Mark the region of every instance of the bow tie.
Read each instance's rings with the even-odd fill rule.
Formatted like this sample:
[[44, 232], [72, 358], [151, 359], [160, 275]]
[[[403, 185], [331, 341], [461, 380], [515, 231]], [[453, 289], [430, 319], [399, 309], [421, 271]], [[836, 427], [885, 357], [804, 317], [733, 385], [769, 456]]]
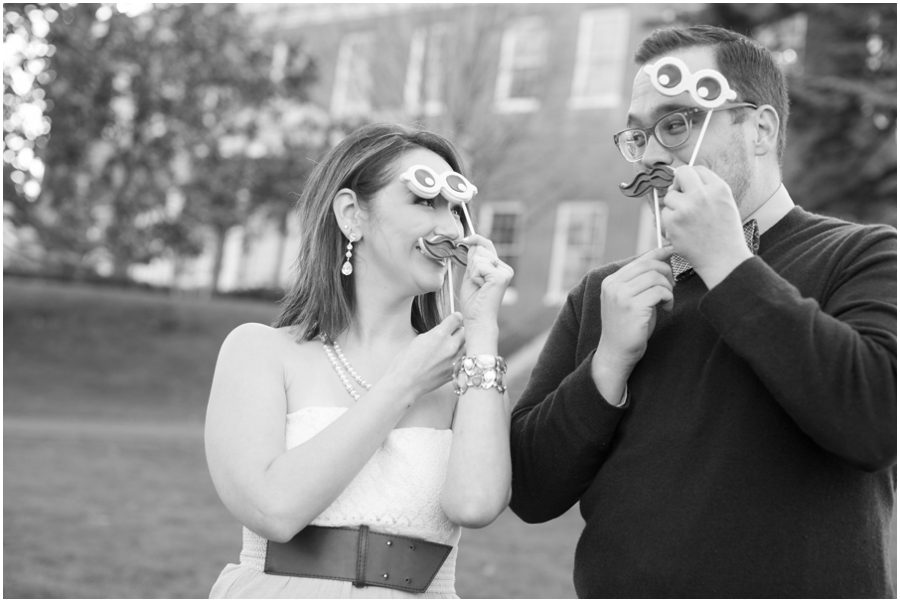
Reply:
[[[677, 254], [673, 254], [670, 259], [671, 266], [674, 278], [676, 282], [684, 280], [694, 273], [692, 266], [681, 256]], [[748, 247], [754, 255], [757, 255], [759, 247], [759, 239], [760, 235], [757, 223], [755, 219], [750, 219], [743, 227], [745, 241]]]

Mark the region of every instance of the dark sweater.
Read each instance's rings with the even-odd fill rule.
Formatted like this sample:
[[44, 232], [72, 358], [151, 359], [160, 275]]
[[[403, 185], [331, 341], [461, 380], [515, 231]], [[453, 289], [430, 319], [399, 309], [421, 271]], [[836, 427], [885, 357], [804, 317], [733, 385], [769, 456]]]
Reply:
[[512, 418], [513, 492], [511, 507], [527, 523], [555, 519], [578, 501], [586, 524], [576, 550], [574, 580], [579, 597], [893, 597], [889, 568], [890, 523], [896, 488], [896, 230], [885, 226], [860, 226], [795, 209], [760, 237], [760, 256], [745, 261], [711, 292], [696, 273], [675, 286], [674, 310], [660, 312], [646, 352], [629, 377], [629, 402], [623, 410], [609, 405], [599, 394], [591, 376], [591, 360], [600, 338], [600, 284], [626, 261], [592, 271], [568, 296]]

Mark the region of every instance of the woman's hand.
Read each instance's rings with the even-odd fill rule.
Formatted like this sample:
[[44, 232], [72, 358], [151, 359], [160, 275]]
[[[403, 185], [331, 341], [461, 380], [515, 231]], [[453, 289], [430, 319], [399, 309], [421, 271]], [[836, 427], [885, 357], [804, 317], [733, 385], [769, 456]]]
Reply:
[[464, 317], [457, 311], [448, 316], [439, 324], [429, 331], [419, 335], [402, 351], [394, 359], [384, 377], [388, 382], [399, 383], [412, 390], [415, 399], [450, 382], [452, 375], [452, 364], [460, 355], [465, 342], [465, 330], [462, 326]]
[[461, 241], [469, 246], [467, 269], [461, 284], [460, 293], [460, 308], [464, 317], [465, 324], [471, 336], [484, 331], [496, 331], [498, 315], [503, 296], [514, 274], [513, 269], [498, 259], [493, 243], [488, 239], [478, 235], [470, 235]]

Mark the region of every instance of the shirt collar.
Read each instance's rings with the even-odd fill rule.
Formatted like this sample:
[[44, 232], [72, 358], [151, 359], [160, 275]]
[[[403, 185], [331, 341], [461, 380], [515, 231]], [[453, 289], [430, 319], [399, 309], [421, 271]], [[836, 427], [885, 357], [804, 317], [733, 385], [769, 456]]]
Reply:
[[795, 204], [789, 194], [785, 187], [782, 183], [772, 196], [743, 221], [745, 223], [751, 219], [756, 219], [760, 235], [764, 233], [778, 222], [791, 211]]

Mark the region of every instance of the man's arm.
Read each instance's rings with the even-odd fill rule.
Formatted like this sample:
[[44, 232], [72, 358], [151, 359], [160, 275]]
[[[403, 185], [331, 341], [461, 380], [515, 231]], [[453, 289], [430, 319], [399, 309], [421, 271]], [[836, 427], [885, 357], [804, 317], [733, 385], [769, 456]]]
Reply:
[[511, 431], [513, 482], [512, 509], [526, 522], [542, 522], [558, 517], [576, 503], [592, 481], [605, 458], [624, 407], [619, 407], [629, 374], [646, 349], [646, 342], [655, 327], [657, 306], [672, 307], [671, 269], [665, 262], [672, 249], [656, 249], [616, 270], [617, 265], [590, 274], [571, 292], [550, 333], [524, 393], [513, 413]]
[[595, 476], [623, 410], [612, 406], [603, 399], [593, 381], [591, 367], [594, 351], [579, 363], [576, 354], [579, 337], [579, 316], [574, 306], [579, 305], [587, 283], [586, 277], [571, 293], [552, 328], [525, 390], [512, 414], [511, 437], [513, 468], [513, 490], [510, 506], [519, 517], [530, 523], [544, 522], [558, 517], [578, 501]]
[[758, 258], [746, 260], [706, 295], [699, 308], [735, 353], [744, 358], [799, 427], [819, 445], [864, 470], [880, 470], [896, 463], [897, 392], [896, 387], [896, 269], [896, 232], [884, 227], [851, 250], [849, 242], [817, 250], [817, 254], [841, 258], [839, 271], [831, 275], [831, 293], [819, 303], [801, 295], [800, 291]]

